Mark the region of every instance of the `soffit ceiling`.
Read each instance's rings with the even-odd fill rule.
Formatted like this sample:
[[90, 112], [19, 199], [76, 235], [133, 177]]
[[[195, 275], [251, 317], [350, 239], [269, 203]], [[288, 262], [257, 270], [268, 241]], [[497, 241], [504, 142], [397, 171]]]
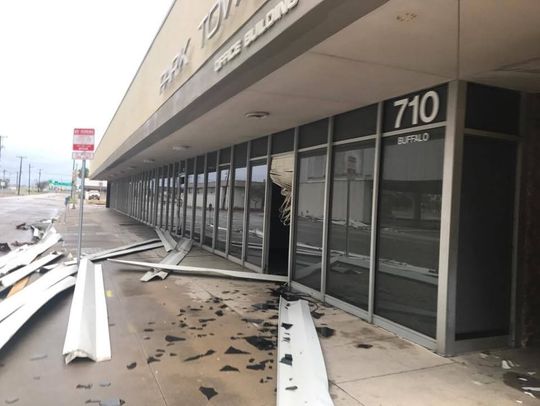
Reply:
[[[276, 132], [338, 113], [458, 78], [529, 92], [540, 92], [540, 0], [524, 0], [508, 2], [493, 0], [392, 0], [311, 49], [221, 105], [113, 169], [105, 172], [108, 177], [125, 176], [153, 166], [176, 161], [233, 144]], [[245, 114], [251, 111], [267, 111], [271, 114], [265, 119], [246, 119]], [[189, 150], [177, 152], [172, 147], [188, 145]], [[146, 159], [154, 159], [156, 164], [143, 164]]]

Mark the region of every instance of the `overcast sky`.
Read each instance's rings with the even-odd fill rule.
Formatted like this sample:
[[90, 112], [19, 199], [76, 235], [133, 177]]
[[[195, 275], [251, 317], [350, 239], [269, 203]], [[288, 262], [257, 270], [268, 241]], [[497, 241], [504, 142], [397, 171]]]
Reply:
[[32, 181], [37, 178], [38, 169], [42, 169], [42, 179], [69, 180], [72, 166], [71, 155], [73, 127], [96, 128], [96, 145], [103, 134], [146, 52], [173, 2], [169, 0], [0, 0], [0, 134], [9, 137], [3, 139], [0, 164], [0, 178], [4, 168], [13, 183], [19, 167], [18, 155], [27, 156], [23, 161], [23, 183], [28, 182], [28, 163], [32, 165]]

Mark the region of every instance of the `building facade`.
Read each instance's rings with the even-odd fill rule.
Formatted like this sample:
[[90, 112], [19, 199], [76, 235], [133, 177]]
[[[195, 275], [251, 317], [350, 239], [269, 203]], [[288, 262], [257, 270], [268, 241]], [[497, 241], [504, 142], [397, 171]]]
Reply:
[[341, 0], [204, 0], [196, 2], [175, 1], [98, 147], [90, 176], [109, 181], [108, 204], [135, 219], [192, 239], [206, 249], [258, 272], [288, 275], [291, 286], [443, 354], [501, 345], [529, 345], [539, 338], [538, 265], [538, 130], [540, 75], [537, 45], [540, 33], [534, 17], [540, 10], [538, 1], [509, 2], [442, 0]]

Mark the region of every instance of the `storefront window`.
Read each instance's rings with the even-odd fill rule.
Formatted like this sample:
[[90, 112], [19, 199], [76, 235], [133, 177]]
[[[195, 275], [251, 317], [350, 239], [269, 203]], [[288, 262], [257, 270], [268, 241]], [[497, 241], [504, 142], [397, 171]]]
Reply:
[[229, 253], [237, 258], [241, 258], [242, 254], [243, 238], [243, 223], [247, 173], [246, 163], [247, 157], [247, 144], [243, 143], [234, 147], [234, 182], [233, 195], [232, 220], [230, 234], [230, 240]]
[[407, 134], [384, 138], [379, 205], [378, 255], [376, 279], [375, 313], [381, 316], [429, 336], [435, 337], [436, 323], [439, 247], [444, 136], [444, 128], [437, 128], [423, 133], [420, 137], [408, 138]]
[[216, 249], [225, 252], [226, 246], [226, 240], [228, 225], [228, 210], [230, 187], [230, 173], [229, 166], [224, 167], [220, 167], [218, 173], [219, 177], [218, 178], [219, 183], [218, 186], [218, 193], [217, 221], [218, 226], [216, 244]]
[[195, 178], [193, 173], [194, 169], [194, 164], [193, 160], [188, 160], [187, 171], [187, 183], [186, 212], [184, 235], [189, 238], [193, 237], [192, 236], [193, 214], [193, 208], [194, 186], [194, 180]]
[[258, 161], [251, 164], [251, 176], [249, 188], [248, 240], [247, 253], [246, 261], [257, 266], [262, 266], [263, 229], [265, 205], [265, 198], [267, 171], [267, 166], [266, 161]]
[[206, 213], [205, 218], [206, 218], [205, 225], [204, 239], [203, 243], [208, 247], [212, 247], [213, 236], [214, 228], [216, 224], [215, 206], [216, 190], [216, 153], [210, 153], [207, 157], [207, 178], [206, 201], [206, 205], [205, 209]]
[[322, 150], [312, 153], [299, 155], [299, 168], [297, 180], [296, 233], [295, 260], [293, 274], [293, 280], [315, 290], [320, 291], [321, 281], [322, 241], [323, 234], [325, 178], [326, 164], [326, 150]]
[[338, 147], [334, 150], [333, 159], [332, 186], [332, 195], [329, 230], [329, 245], [326, 293], [334, 297], [361, 308], [367, 310], [369, 301], [370, 242], [371, 238], [371, 218], [373, 191], [373, 176], [375, 149], [375, 141], [367, 141], [360, 144], [356, 144]]
[[204, 188], [204, 157], [202, 156], [197, 158], [196, 179], [195, 192], [195, 211], [194, 224], [193, 239], [199, 242], [200, 238], [202, 223], [203, 196]]

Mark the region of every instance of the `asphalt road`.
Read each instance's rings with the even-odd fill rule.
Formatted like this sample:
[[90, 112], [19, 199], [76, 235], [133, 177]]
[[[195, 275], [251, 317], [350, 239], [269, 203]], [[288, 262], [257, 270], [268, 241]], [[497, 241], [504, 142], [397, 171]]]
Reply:
[[55, 194], [45, 193], [37, 195], [13, 196], [0, 197], [0, 242], [7, 242], [13, 247], [12, 243], [16, 241], [23, 242], [32, 240], [32, 230], [17, 230], [16, 225], [23, 223], [30, 224], [45, 219], [49, 219], [63, 214], [65, 194], [53, 193]]

